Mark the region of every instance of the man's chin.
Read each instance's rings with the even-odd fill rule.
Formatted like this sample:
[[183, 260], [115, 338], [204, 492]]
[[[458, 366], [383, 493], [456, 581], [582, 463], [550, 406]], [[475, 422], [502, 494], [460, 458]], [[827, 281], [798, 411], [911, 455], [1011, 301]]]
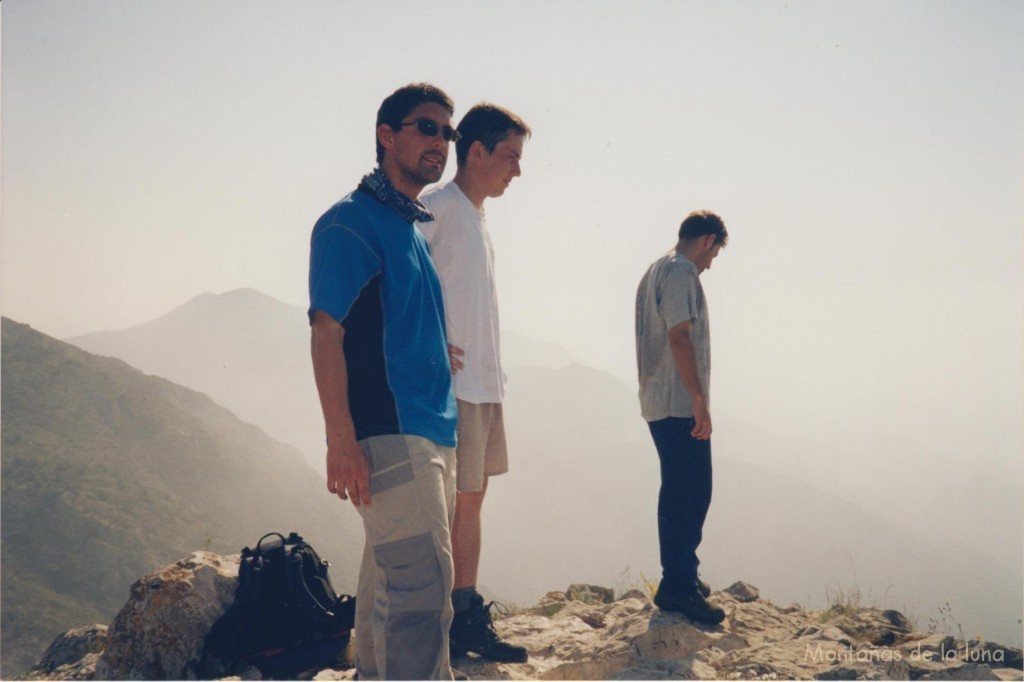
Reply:
[[443, 166], [439, 168], [432, 166], [424, 168], [420, 168], [418, 174], [425, 184], [430, 184], [438, 182], [441, 178], [444, 170]]
[[424, 186], [438, 182], [441, 178], [443, 174], [443, 167], [439, 170], [435, 168], [421, 168], [415, 171], [406, 173], [405, 176], [409, 181], [419, 185]]

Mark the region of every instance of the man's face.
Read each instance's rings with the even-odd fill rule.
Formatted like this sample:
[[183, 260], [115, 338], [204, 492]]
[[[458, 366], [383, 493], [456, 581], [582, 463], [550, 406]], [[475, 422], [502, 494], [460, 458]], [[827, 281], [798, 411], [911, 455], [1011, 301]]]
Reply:
[[714, 244], [715, 237], [712, 235], [707, 237], [702, 245], [702, 251], [696, 256], [695, 264], [698, 268], [699, 274], [711, 268], [712, 262], [717, 256], [722, 246], [721, 244]]
[[484, 189], [487, 197], [498, 197], [503, 194], [513, 179], [521, 175], [520, 162], [523, 152], [524, 136], [513, 133], [497, 144], [492, 153], [488, 153], [480, 144], [479, 154], [475, 154], [471, 161], [471, 170], [480, 184]]
[[[402, 177], [410, 183], [422, 187], [440, 180], [446, 164], [448, 154], [449, 144], [442, 135], [443, 128], [450, 127], [450, 114], [446, 108], [434, 102], [427, 102], [417, 106], [402, 119], [402, 126], [393, 132], [391, 153]], [[419, 121], [429, 121], [433, 123], [433, 129], [438, 132], [434, 135], [425, 135], [420, 129]]]

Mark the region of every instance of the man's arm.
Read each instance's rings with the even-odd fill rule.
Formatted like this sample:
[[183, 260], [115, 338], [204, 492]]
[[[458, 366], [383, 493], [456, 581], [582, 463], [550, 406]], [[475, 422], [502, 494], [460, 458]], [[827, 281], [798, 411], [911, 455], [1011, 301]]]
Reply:
[[315, 379], [325, 420], [328, 443], [326, 458], [327, 488], [343, 500], [351, 498], [353, 504], [370, 506], [369, 476], [369, 463], [355, 436], [355, 430], [348, 402], [348, 387], [347, 366], [342, 343], [345, 330], [333, 317], [316, 309], [311, 328], [311, 352]]
[[692, 320], [687, 320], [669, 328], [669, 342], [674, 362], [684, 385], [691, 397], [695, 422], [695, 427], [691, 433], [695, 438], [703, 440], [709, 439], [712, 431], [712, 424], [706, 398], [698, 376], [695, 350], [691, 338]]

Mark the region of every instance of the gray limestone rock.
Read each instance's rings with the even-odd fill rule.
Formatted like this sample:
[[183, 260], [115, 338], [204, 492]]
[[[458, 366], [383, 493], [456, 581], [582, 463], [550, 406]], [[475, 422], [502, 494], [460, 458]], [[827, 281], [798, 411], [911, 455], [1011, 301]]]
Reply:
[[[472, 679], [822, 679], [1021, 680], [1021, 650], [981, 641], [960, 642], [949, 636], [907, 632], [905, 619], [897, 612], [871, 608], [845, 610], [807, 611], [795, 606], [780, 607], [758, 596], [756, 588], [740, 582], [710, 597], [729, 614], [717, 627], [695, 624], [682, 615], [662, 612], [642, 593], [628, 593], [613, 602], [610, 589], [574, 584], [567, 592], [550, 592], [538, 605], [494, 622], [500, 637], [529, 650], [529, 661], [521, 664], [496, 663], [473, 657], [456, 658], [452, 665]], [[238, 560], [198, 551], [187, 559], [149, 574], [133, 585], [131, 597], [108, 630], [99, 625], [67, 633], [54, 642], [29, 679], [194, 679], [205, 633], [234, 598]], [[352, 680], [355, 671], [322, 670], [313, 680]], [[238, 679], [260, 679], [257, 670], [251, 669]]]
[[908, 631], [908, 619], [899, 611], [890, 609], [882, 611], [881, 616], [895, 629], [900, 630], [905, 632]]
[[742, 581], [737, 581], [723, 591], [727, 593], [735, 598], [739, 602], [744, 603], [754, 601], [760, 597], [758, 589], [752, 585]]
[[26, 674], [26, 679], [35, 680], [88, 680], [94, 678], [96, 662], [106, 643], [108, 627], [104, 625], [96, 624], [87, 627], [70, 630], [58, 636], [48, 648], [38, 663]]
[[615, 601], [614, 590], [610, 588], [600, 586], [585, 584], [571, 584], [565, 593], [566, 599], [572, 601], [578, 601], [589, 604], [595, 603], [600, 604], [606, 604]]
[[987, 666], [973, 663], [969, 663], [958, 666], [950, 666], [938, 671], [933, 672], [923, 676], [918, 679], [925, 680], [953, 680], [962, 681], [985, 680], [998, 680], [1000, 679], [991, 668]]
[[618, 600], [633, 599], [637, 599], [649, 602], [651, 600], [648, 594], [637, 588], [633, 588], [628, 590], [618, 597]]
[[96, 678], [101, 679], [139, 680], [158, 679], [194, 679], [194, 667], [200, 659], [205, 636], [213, 624], [233, 601], [237, 584], [238, 556], [226, 557], [203, 551], [193, 553], [190, 557], [145, 576], [132, 585], [130, 598], [117, 615], [107, 634], [107, 644], [96, 665]]

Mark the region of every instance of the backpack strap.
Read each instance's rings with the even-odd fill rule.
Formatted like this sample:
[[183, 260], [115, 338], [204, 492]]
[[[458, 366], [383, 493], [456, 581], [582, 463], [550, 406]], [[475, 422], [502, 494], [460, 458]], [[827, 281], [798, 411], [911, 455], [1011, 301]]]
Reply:
[[254, 553], [248, 546], [242, 550], [239, 568], [238, 583], [234, 605], [245, 605], [249, 604], [253, 595], [258, 593], [253, 584], [261, 578], [261, 559], [258, 553]]
[[[285, 540], [284, 536], [276, 532], [272, 532], [261, 537], [257, 544], [255, 550], [256, 554], [262, 554], [277, 548], [285, 544]], [[280, 543], [275, 543], [266, 549], [265, 550], [262, 546], [263, 541], [272, 536], [275, 536], [280, 539]]]
[[[287, 558], [287, 568], [286, 572], [289, 591], [295, 600], [300, 611], [320, 621], [329, 622], [336, 616], [332, 610], [334, 604], [324, 604], [310, 591], [303, 574], [304, 554], [299, 547], [293, 547]], [[320, 571], [321, 567], [317, 566], [314, 570]]]

